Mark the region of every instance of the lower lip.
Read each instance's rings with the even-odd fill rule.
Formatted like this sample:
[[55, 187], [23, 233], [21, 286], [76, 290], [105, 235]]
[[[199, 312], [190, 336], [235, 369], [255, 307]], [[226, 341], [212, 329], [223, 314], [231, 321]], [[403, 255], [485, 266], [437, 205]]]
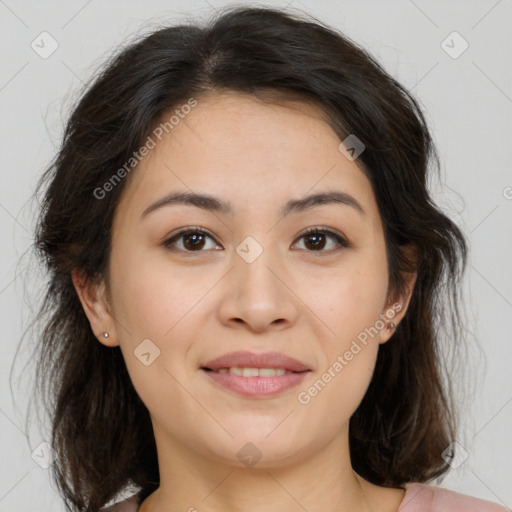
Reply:
[[283, 392], [298, 385], [310, 371], [287, 374], [271, 377], [245, 377], [227, 373], [222, 373], [211, 371], [201, 370], [210, 378], [215, 382], [220, 385], [243, 396], [251, 397], [255, 398], [273, 396]]

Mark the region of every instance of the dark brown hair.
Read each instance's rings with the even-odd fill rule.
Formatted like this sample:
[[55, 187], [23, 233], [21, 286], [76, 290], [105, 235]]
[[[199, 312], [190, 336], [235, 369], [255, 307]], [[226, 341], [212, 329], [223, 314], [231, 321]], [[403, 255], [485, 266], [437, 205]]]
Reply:
[[[51, 444], [57, 455], [52, 474], [69, 510], [97, 511], [130, 481], [141, 487], [141, 501], [158, 487], [159, 475], [155, 442], [149, 414], [132, 385], [119, 347], [109, 348], [97, 341], [72, 283], [71, 270], [82, 269], [87, 279], [96, 280], [107, 277], [113, 215], [129, 175], [100, 200], [94, 194], [142, 145], [162, 116], [193, 98], [226, 90], [268, 99], [301, 98], [319, 106], [341, 141], [352, 133], [366, 145], [357, 162], [372, 184], [384, 227], [389, 266], [389, 297], [404, 292], [404, 273], [417, 270], [417, 279], [407, 313], [390, 341], [380, 347], [374, 375], [367, 392], [350, 421], [350, 448], [354, 471], [376, 485], [399, 487], [408, 482], [426, 482], [447, 472], [448, 466], [441, 454], [455, 438], [457, 429], [453, 395], [440, 354], [442, 335], [455, 347], [460, 333], [459, 284], [466, 265], [467, 245], [461, 230], [434, 204], [428, 190], [429, 169], [439, 169], [439, 161], [419, 103], [364, 50], [344, 35], [303, 14], [264, 7], [233, 7], [226, 9], [205, 24], [186, 24], [158, 29], [116, 52], [88, 84], [68, 119], [60, 149], [37, 185], [42, 198], [34, 245], [49, 274], [44, 300], [36, 320], [44, 326], [38, 339], [37, 392], [46, 405], [52, 427]], [[416, 267], [401, 250], [406, 243], [418, 248]]]

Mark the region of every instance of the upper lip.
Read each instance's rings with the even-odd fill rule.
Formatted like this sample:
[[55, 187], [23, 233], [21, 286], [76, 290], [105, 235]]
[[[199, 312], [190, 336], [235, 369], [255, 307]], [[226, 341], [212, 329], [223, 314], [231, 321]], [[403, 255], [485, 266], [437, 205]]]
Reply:
[[254, 353], [246, 351], [235, 351], [223, 355], [213, 360], [207, 362], [201, 367], [213, 370], [217, 370], [223, 368], [239, 367], [240, 368], [268, 368], [283, 369], [295, 372], [301, 372], [311, 370], [307, 365], [296, 359], [279, 352]]

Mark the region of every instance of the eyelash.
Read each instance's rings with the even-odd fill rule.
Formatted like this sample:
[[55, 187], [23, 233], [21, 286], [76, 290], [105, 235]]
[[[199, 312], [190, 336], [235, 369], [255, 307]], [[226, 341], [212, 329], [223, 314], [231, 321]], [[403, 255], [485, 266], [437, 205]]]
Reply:
[[[185, 236], [191, 234], [200, 234], [205, 235], [214, 240], [213, 236], [207, 231], [199, 227], [193, 227], [189, 228], [185, 228], [164, 241], [162, 244], [165, 248], [172, 252], [185, 252], [189, 254], [205, 252], [205, 250], [194, 251], [178, 249], [172, 246], [176, 241]], [[313, 235], [321, 234], [332, 237], [337, 243], [339, 245], [338, 250], [341, 248], [348, 248], [352, 246], [341, 236], [335, 232], [325, 228], [314, 227], [308, 229], [299, 236], [297, 240]], [[329, 254], [333, 252], [333, 250], [323, 251], [325, 250], [320, 250], [316, 251], [312, 250], [306, 252], [315, 253], [325, 253]]]

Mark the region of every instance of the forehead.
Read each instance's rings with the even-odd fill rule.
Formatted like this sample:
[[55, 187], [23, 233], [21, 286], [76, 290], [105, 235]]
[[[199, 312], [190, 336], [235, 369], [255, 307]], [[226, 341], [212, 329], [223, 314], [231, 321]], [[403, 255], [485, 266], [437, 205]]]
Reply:
[[[197, 105], [180, 116], [178, 122], [160, 136], [161, 140], [153, 136], [156, 145], [133, 172], [118, 209], [141, 213], [149, 203], [174, 190], [206, 193], [229, 200], [240, 211], [274, 205], [276, 210], [290, 198], [297, 198], [320, 189], [336, 189], [354, 195], [368, 212], [377, 213], [370, 181], [355, 162], [347, 159], [339, 150], [340, 140], [327, 121], [326, 116], [320, 108], [310, 102], [281, 100], [270, 102], [232, 92], [196, 97]], [[164, 123], [176, 111], [178, 107], [161, 118]]]

